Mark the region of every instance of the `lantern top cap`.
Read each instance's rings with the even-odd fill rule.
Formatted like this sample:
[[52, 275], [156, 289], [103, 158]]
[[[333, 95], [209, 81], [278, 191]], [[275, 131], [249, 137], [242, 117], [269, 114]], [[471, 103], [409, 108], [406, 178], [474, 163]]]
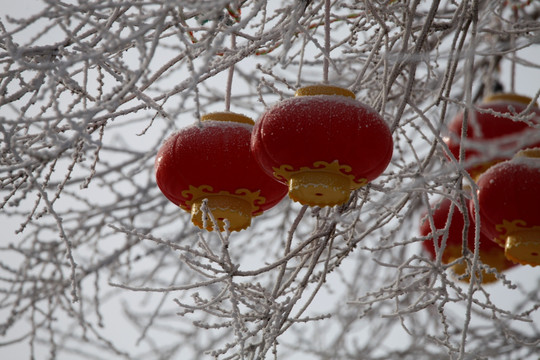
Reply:
[[244, 115], [232, 112], [215, 112], [209, 113], [201, 116], [201, 121], [213, 120], [214, 121], [224, 121], [240, 123], [251, 125], [254, 125], [254, 121], [250, 118]]
[[295, 92], [295, 96], [303, 96], [326, 95], [336, 95], [348, 97], [355, 99], [356, 98], [355, 94], [351, 91], [347, 89], [340, 87], [323, 84], [316, 85], [312, 85], [300, 88]]
[[[532, 98], [512, 93], [497, 93], [486, 96], [483, 100], [483, 103], [492, 103], [502, 101], [508, 101], [515, 102], [527, 105], [531, 103], [532, 102]], [[539, 107], [537, 103], [533, 104], [537, 107]]]
[[516, 158], [521, 157], [536, 158], [540, 158], [540, 148], [536, 147], [538, 148], [532, 148], [521, 150], [514, 156]]

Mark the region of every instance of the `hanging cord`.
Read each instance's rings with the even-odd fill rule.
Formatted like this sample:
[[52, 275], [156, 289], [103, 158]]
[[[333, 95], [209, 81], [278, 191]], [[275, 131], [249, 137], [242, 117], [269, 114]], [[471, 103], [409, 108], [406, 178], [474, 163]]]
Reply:
[[[510, 48], [513, 49], [510, 60], [511, 68], [510, 91], [513, 93], [516, 93], [515, 86], [516, 73], [517, 63], [516, 42], [516, 35], [510, 31], [509, 38], [510, 36]], [[519, 11], [517, 7], [513, 7], [513, 17], [514, 23], [518, 23], [519, 19]]]
[[325, 0], [325, 18], [324, 25], [325, 35], [324, 33], [325, 38], [325, 42], [324, 46], [325, 52], [323, 59], [323, 83], [326, 84], [328, 83], [328, 79], [330, 51], [330, 16], [331, 0]]
[[[233, 78], [234, 74], [235, 63], [233, 61], [233, 64], [229, 67], [227, 83], [226, 87], [225, 102], [225, 109], [228, 113], [230, 111], [231, 95]], [[236, 46], [236, 36], [233, 32], [231, 35], [231, 49], [233, 52]]]
[[[228, 113], [230, 111], [231, 99], [232, 85], [234, 74], [235, 64], [234, 60], [229, 68], [227, 82], [226, 86], [225, 101], [225, 109]], [[237, 23], [240, 21], [240, 17], [241, 9], [239, 3], [235, 2], [236, 6], [236, 10], [234, 10], [228, 6], [226, 7], [228, 14], [232, 17], [233, 21]], [[236, 47], [236, 35], [233, 30], [231, 33], [231, 51], [234, 55]]]

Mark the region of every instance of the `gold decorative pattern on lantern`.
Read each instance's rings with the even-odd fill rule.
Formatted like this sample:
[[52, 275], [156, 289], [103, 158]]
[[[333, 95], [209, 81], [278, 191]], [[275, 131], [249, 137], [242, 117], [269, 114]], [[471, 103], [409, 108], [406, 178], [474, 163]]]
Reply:
[[330, 163], [323, 161], [317, 161], [310, 167], [301, 167], [295, 170], [293, 166], [287, 165], [283, 165], [278, 168], [273, 168], [275, 177], [281, 180], [287, 180], [289, 187], [289, 195], [293, 200], [305, 205], [314, 206], [332, 206], [345, 203], [349, 199], [351, 191], [360, 188], [368, 183], [366, 178], [356, 179], [352, 173], [352, 167], [347, 165], [340, 165], [337, 160]]
[[212, 186], [204, 185], [197, 187], [190, 185], [188, 190], [181, 191], [182, 196], [188, 199], [185, 203], [185, 205], [181, 205], [181, 208], [187, 211], [191, 211], [191, 205], [199, 199], [207, 198], [213, 196], [220, 196], [234, 198], [248, 202], [252, 207], [252, 211], [254, 216], [260, 215], [263, 212], [259, 210], [259, 206], [265, 203], [266, 199], [260, 195], [260, 191], [252, 192], [247, 189], [238, 189], [233, 193], [226, 191], [214, 192]]
[[[491, 103], [500, 101], [507, 102], [509, 101], [519, 103], [526, 105], [530, 104], [532, 102], [532, 98], [525, 96], [520, 95], [511, 93], [495, 93], [497, 94], [492, 94], [485, 97], [483, 100], [484, 103]], [[538, 107], [538, 105], [535, 101], [534, 105]]]
[[306, 172], [324, 172], [341, 175], [347, 177], [350, 181], [350, 189], [355, 190], [366, 185], [369, 182], [364, 178], [356, 178], [352, 173], [352, 167], [348, 165], [340, 164], [337, 160], [330, 163], [323, 161], [317, 161], [310, 167], [301, 167], [298, 169], [294, 169], [294, 167], [286, 164], [282, 165], [278, 168], [274, 167], [274, 177], [280, 180], [289, 180], [295, 174]]
[[505, 160], [491, 160], [493, 161], [488, 161], [481, 164], [470, 169], [469, 172], [471, 176], [475, 182], [478, 181], [479, 177], [486, 171], [491, 167]]
[[528, 149], [523, 149], [516, 153], [514, 157], [517, 158], [523, 157], [530, 158], [540, 158], [540, 148], [530, 148]]
[[[497, 249], [492, 249], [487, 251], [485, 250], [480, 252], [480, 259], [482, 263], [496, 269], [499, 273], [503, 271], [507, 268], [507, 260], [503, 251], [497, 251]], [[447, 245], [445, 249], [446, 262], [451, 264], [462, 257], [462, 250], [461, 246]], [[465, 274], [467, 270], [467, 263], [462, 258], [462, 260], [453, 264], [451, 268], [456, 275], [460, 276]], [[498, 279], [495, 274], [490, 272], [486, 272], [486, 270], [482, 270], [482, 283], [490, 283], [494, 282]], [[464, 278], [459, 277], [461, 281], [470, 282], [470, 275]]]
[[495, 240], [498, 244], [504, 247], [506, 240], [508, 236], [514, 233], [524, 231], [527, 227], [526, 222], [520, 219], [511, 221], [503, 220], [503, 223], [496, 225], [495, 229], [502, 234], [498, 236]]
[[233, 122], [246, 124], [250, 125], [254, 125], [254, 121], [250, 118], [244, 115], [236, 113], [228, 112], [215, 112], [206, 114], [201, 117], [201, 121], [205, 121], [210, 120], [216, 121]]
[[335, 86], [328, 85], [322, 84], [314, 85], [303, 87], [299, 89], [295, 92], [295, 96], [305, 96], [328, 95], [336, 95], [348, 97], [354, 99], [356, 98], [355, 94], [351, 91], [347, 89]]
[[518, 263], [522, 265], [530, 265], [535, 266], [540, 264], [540, 226], [527, 226], [526, 222], [522, 220], [517, 220], [511, 221], [503, 220], [503, 224], [496, 225], [496, 230], [504, 233], [494, 240], [505, 248], [505, 256], [514, 263]]

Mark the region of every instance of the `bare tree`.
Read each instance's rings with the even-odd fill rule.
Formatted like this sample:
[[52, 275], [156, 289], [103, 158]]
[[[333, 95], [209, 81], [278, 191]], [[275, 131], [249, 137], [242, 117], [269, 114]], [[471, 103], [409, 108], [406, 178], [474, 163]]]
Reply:
[[[257, 0], [45, 1], [21, 19], [3, 15], [0, 24], [0, 109], [1, 155], [0, 182], [3, 237], [0, 247], [0, 353], [16, 348], [32, 359], [286, 359], [537, 359], [540, 340], [538, 321], [540, 277], [530, 267], [496, 275], [499, 283], [485, 286], [477, 277], [465, 284], [451, 275], [447, 266], [423, 253], [418, 232], [419, 218], [431, 200], [441, 195], [455, 200], [467, 196], [462, 180], [473, 182], [460, 160], [452, 156], [442, 139], [449, 121], [462, 109], [473, 109], [478, 100], [498, 86], [539, 99], [538, 76], [525, 85], [516, 80], [521, 70], [539, 76], [540, 5], [537, 1], [437, 0], [371, 0], [359, 1]], [[358, 99], [376, 109], [390, 125], [394, 140], [394, 155], [388, 169], [377, 180], [354, 192], [346, 205], [322, 208], [302, 206], [287, 199], [255, 220], [248, 230], [233, 233], [206, 232], [193, 227], [187, 215], [167, 200], [156, 186], [153, 167], [157, 149], [167, 135], [212, 111], [230, 109], [256, 118], [270, 105], [293, 94], [298, 87], [324, 81], [353, 90]], [[475, 250], [460, 257], [474, 272], [482, 266]]]

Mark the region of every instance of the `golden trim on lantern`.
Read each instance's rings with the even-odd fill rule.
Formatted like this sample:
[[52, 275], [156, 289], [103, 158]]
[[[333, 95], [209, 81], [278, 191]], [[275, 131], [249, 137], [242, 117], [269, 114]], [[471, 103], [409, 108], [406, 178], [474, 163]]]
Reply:
[[540, 148], [530, 148], [528, 149], [524, 149], [517, 152], [514, 156], [514, 158], [520, 157], [535, 158], [540, 158]]
[[475, 182], [477, 182], [480, 176], [491, 167], [505, 160], [502, 159], [500, 160], [493, 160], [481, 163], [481, 164], [474, 167], [468, 170], [469, 173], [474, 181]]
[[186, 202], [188, 212], [193, 202], [200, 198], [205, 198], [209, 196], [216, 196], [218, 195], [223, 196], [227, 196], [237, 198], [245, 201], [249, 203], [253, 206], [252, 211], [254, 211], [256, 216], [262, 213], [258, 211], [260, 205], [264, 204], [266, 201], [265, 197], [260, 196], [260, 190], [253, 192], [247, 189], [238, 189], [233, 193], [227, 191], [223, 191], [215, 192], [212, 186], [207, 185], [203, 185], [196, 187], [189, 185], [189, 189], [185, 190], [181, 193], [183, 197], [189, 199]]
[[[225, 195], [208, 195], [203, 198], [198, 198], [194, 200], [191, 209], [192, 223], [200, 228], [210, 231], [214, 230], [214, 222], [210, 217], [204, 220], [205, 211], [211, 212], [216, 222], [220, 231], [224, 231], [226, 227], [226, 219], [229, 223], [229, 231], [238, 231], [247, 228], [251, 223], [251, 215], [252, 205], [246, 201], [237, 197]], [[207, 210], [202, 208], [206, 200]]]
[[[445, 263], [451, 263], [459, 259], [462, 255], [462, 247], [453, 245], [446, 245], [444, 250], [442, 262]], [[466, 273], [467, 267], [466, 262], [462, 260], [451, 266], [452, 271], [457, 275], [462, 275]], [[467, 279], [463, 279], [463, 281], [469, 281], [468, 277]]]
[[[509, 101], [527, 105], [531, 103], [532, 102], [532, 98], [512, 93], [497, 93], [486, 96], [483, 100], [483, 103], [492, 103], [502, 101], [508, 102]], [[538, 105], [535, 101], [534, 105], [538, 108]]]
[[[483, 250], [480, 254], [480, 259], [482, 263], [496, 269], [498, 272], [502, 272], [508, 268], [507, 264], [507, 259], [503, 251], [499, 251], [495, 248], [487, 251]], [[461, 246], [447, 245], [444, 251], [447, 257], [447, 263], [451, 263], [462, 257], [462, 250]], [[455, 263], [451, 268], [454, 273], [459, 276], [466, 274], [467, 268], [467, 263], [462, 258], [462, 261]], [[497, 277], [494, 273], [486, 272], [486, 270], [482, 270], [482, 284], [491, 283], [497, 281]], [[470, 282], [470, 274], [468, 277], [459, 279], [465, 282]]]
[[336, 95], [348, 97], [354, 99], [356, 98], [355, 94], [351, 91], [347, 89], [340, 87], [322, 84], [313, 85], [300, 88], [295, 92], [295, 96], [303, 96], [326, 95]]
[[[351, 191], [366, 185], [369, 182], [364, 178], [357, 179], [352, 173], [352, 166], [341, 164], [336, 160], [330, 163], [323, 161], [317, 161], [310, 167], [301, 167], [297, 169], [289, 165], [283, 165], [278, 168], [273, 168], [274, 172], [274, 177], [281, 180], [286, 180], [289, 186], [289, 195], [293, 200], [305, 205], [313, 206], [317, 205], [322, 206], [332, 206], [346, 202], [350, 195]], [[325, 204], [321, 203], [322, 199]]]
[[495, 226], [496, 230], [504, 233], [496, 238], [495, 241], [505, 248], [505, 255], [509, 260], [522, 265], [528, 265], [535, 266], [540, 265], [540, 226], [527, 226], [526, 222], [520, 219], [512, 221], [503, 220], [503, 223]]
[[510, 234], [521, 231], [526, 228], [526, 222], [520, 219], [511, 221], [505, 220], [500, 224], [497, 224], [495, 227], [496, 231], [502, 233], [495, 239], [498, 244], [504, 247], [506, 239]]
[[214, 113], [209, 113], [201, 116], [201, 121], [205, 121], [210, 120], [216, 121], [233, 122], [254, 125], [255, 123], [251, 118], [241, 114], [230, 112], [212, 112]]
[[220, 231], [223, 231], [225, 226], [223, 219], [228, 219], [231, 224], [236, 224], [228, 229], [234, 231], [245, 229], [250, 225], [252, 216], [257, 216], [261, 214], [260, 206], [266, 202], [265, 198], [259, 195], [261, 191], [252, 192], [246, 189], [238, 189], [233, 193], [226, 191], [214, 192], [212, 186], [204, 185], [197, 187], [190, 185], [188, 190], [181, 191], [181, 195], [185, 198], [189, 199], [185, 203], [180, 205], [181, 208], [191, 213], [193, 223], [201, 229], [213, 230], [213, 222], [208, 218], [205, 228], [202, 217], [203, 213], [202, 205], [207, 198], [207, 206], [217, 221]]

